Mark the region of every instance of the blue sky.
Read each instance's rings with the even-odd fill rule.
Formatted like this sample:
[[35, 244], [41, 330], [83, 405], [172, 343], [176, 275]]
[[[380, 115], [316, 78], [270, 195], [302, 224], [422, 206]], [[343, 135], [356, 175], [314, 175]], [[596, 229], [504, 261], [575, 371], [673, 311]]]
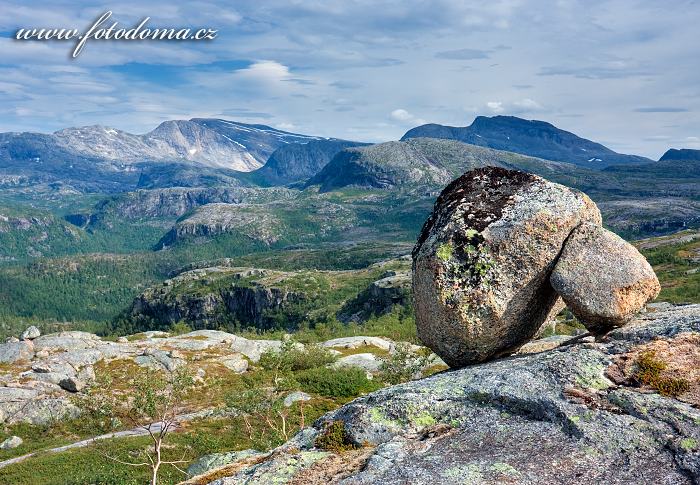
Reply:
[[[511, 114], [530, 119], [542, 119], [620, 151], [658, 158], [668, 147], [700, 148], [700, 3], [696, 1], [515, 1], [326, 0], [190, 1], [175, 6], [172, 1], [52, 2], [1, 0], [0, 5], [0, 131], [52, 131], [69, 126], [100, 124], [142, 134], [164, 120], [197, 117], [218, 117], [265, 124], [292, 131], [366, 141], [396, 140], [410, 127], [426, 122], [466, 126], [478, 115]], [[114, 20], [129, 28], [148, 15], [152, 26], [218, 28], [218, 39], [205, 43], [153, 42], [90, 42], [77, 60], [70, 59], [71, 43], [17, 42], [8, 37], [21, 27], [60, 27], [86, 29], [99, 14], [112, 9]]]

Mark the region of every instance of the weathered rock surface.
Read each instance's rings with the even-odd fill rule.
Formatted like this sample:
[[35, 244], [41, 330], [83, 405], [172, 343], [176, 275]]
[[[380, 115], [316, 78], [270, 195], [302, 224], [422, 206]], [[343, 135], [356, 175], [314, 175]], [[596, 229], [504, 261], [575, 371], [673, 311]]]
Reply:
[[[197, 377], [201, 382], [207, 378], [209, 366], [226, 366], [234, 372], [247, 372], [251, 364], [256, 364], [265, 351], [281, 349], [282, 340], [251, 340], [226, 332], [214, 330], [198, 330], [177, 336], [168, 336], [166, 332], [150, 331], [139, 334], [137, 338], [116, 342], [106, 341], [95, 335], [83, 332], [64, 332], [42, 336], [32, 341], [14, 339], [0, 346], [0, 355], [12, 356], [11, 365], [0, 369], [0, 424], [23, 422], [42, 425], [79, 415], [79, 409], [72, 403], [71, 395], [85, 390], [96, 378], [95, 363], [122, 360], [160, 371], [172, 371], [187, 362], [196, 361], [199, 367]], [[326, 347], [354, 348], [365, 345], [374, 345], [379, 349], [390, 350], [395, 344], [387, 339], [360, 336], [326, 342]], [[346, 365], [367, 368], [367, 359], [347, 359]], [[290, 399], [305, 399], [300, 393]], [[34, 353], [33, 346], [41, 347], [40, 351]]]
[[[700, 335], [700, 304], [644, 315], [627, 326], [610, 332], [602, 342], [578, 344], [541, 353], [509, 357], [440, 374], [381, 390], [360, 398], [327, 415], [261, 460], [230, 465], [230, 476], [209, 480], [217, 485], [275, 483], [283, 478], [286, 483], [340, 483], [346, 485], [385, 483], [446, 484], [478, 483], [547, 484], [651, 483], [692, 484], [700, 481], [700, 411], [691, 404], [641, 388], [630, 382], [617, 386], [607, 375], [621, 356], [632, 355], [645, 345], [661, 342], [677, 350]], [[365, 459], [358, 463], [347, 460], [346, 455], [314, 449], [314, 441], [330, 421], [342, 421], [348, 441], [365, 447]], [[320, 480], [328, 469], [339, 464], [345, 467], [336, 471], [335, 479]], [[686, 354], [686, 367], [698, 367], [697, 354]], [[197, 483], [207, 483], [206, 475]]]
[[323, 347], [334, 348], [355, 349], [360, 347], [369, 346], [373, 346], [383, 350], [391, 350], [393, 343], [386, 339], [379, 337], [355, 336], [353, 337], [342, 337], [329, 340], [323, 343]]
[[557, 305], [558, 297], [549, 282], [549, 277], [566, 239], [574, 228], [585, 221], [601, 225], [600, 213], [595, 205], [585, 194], [526, 173], [494, 167], [487, 167], [468, 172], [447, 186], [438, 199], [433, 212], [425, 224], [413, 252], [413, 288], [418, 334], [421, 340], [452, 367], [464, 366], [515, 351], [535, 335]]
[[223, 466], [243, 459], [265, 455], [263, 453], [250, 449], [240, 451], [224, 453], [216, 453], [204, 456], [200, 458], [194, 463], [188, 467], [187, 472], [190, 476], [194, 476], [202, 474], [209, 470]]
[[34, 355], [34, 345], [29, 341], [9, 341], [3, 344], [0, 344], [0, 362], [9, 363], [31, 359]]
[[627, 322], [650, 300], [655, 298], [660, 290], [660, 284], [651, 266], [635, 247], [613, 233], [599, 226], [586, 223], [574, 229], [565, 244], [559, 259], [550, 278], [551, 284], [577, 318], [593, 333], [604, 333]]
[[354, 367], [362, 369], [368, 372], [374, 372], [378, 371], [381, 365], [381, 360], [371, 353], [361, 353], [357, 354], [354, 354], [339, 358], [332, 366], [336, 368], [349, 367]]

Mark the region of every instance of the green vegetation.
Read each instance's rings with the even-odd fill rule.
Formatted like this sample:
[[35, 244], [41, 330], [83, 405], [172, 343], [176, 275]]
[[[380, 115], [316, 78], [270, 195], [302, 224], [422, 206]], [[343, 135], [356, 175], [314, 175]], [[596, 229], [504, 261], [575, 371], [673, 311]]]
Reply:
[[343, 421], [335, 420], [327, 423], [316, 439], [314, 444], [317, 448], [328, 451], [339, 453], [356, 448], [356, 446], [350, 441]]
[[653, 266], [663, 288], [657, 300], [678, 303], [700, 303], [700, 240], [697, 239], [693, 241], [672, 243], [649, 249], [640, 250]]
[[429, 365], [431, 357], [431, 351], [424, 347], [418, 352], [413, 352], [409, 344], [404, 342], [396, 345], [394, 352], [388, 355], [381, 357], [382, 362], [380, 368], [380, 379], [384, 382], [392, 385], [401, 383], [412, 379]]
[[663, 396], [670, 396], [675, 397], [688, 391], [690, 387], [689, 381], [685, 378], [669, 377], [662, 376], [662, 373], [667, 367], [666, 363], [658, 359], [654, 352], [645, 352], [640, 354], [636, 362], [637, 368], [635, 377], [639, 382], [656, 390]]
[[300, 371], [323, 366], [335, 362], [336, 358], [329, 350], [319, 345], [310, 344], [303, 348], [295, 343], [291, 338], [283, 341], [280, 351], [270, 349], [262, 354], [259, 363], [262, 368], [279, 373], [281, 372]]
[[350, 398], [361, 394], [373, 392], [382, 386], [375, 381], [368, 379], [365, 370], [349, 367], [348, 368], [334, 369], [318, 368], [308, 369], [297, 373], [294, 377], [299, 384], [301, 389], [306, 392], [318, 394], [325, 397], [338, 398]]

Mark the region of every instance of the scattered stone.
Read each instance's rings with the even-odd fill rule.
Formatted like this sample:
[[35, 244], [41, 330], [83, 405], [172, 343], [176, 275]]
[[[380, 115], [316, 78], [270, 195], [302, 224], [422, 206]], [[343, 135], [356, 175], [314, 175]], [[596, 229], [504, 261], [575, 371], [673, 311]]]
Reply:
[[600, 211], [584, 193], [548, 181], [531, 174], [494, 167], [485, 167], [468, 172], [447, 186], [438, 199], [431, 215], [424, 225], [413, 252], [413, 289], [418, 337], [451, 367], [461, 367], [513, 352], [533, 337], [555, 308], [558, 298], [549, 282], [549, 276], [566, 239], [574, 228], [583, 222], [601, 223]]
[[35, 363], [32, 367], [32, 371], [36, 373], [48, 373], [52, 372], [52, 370], [51, 366], [45, 363]]
[[80, 392], [82, 390], [86, 387], [86, 383], [82, 380], [76, 377], [65, 377], [58, 382], [59, 386], [63, 389], [69, 392], [74, 393]]
[[19, 339], [13, 336], [6, 338], [6, 343], [14, 343], [19, 342]]
[[296, 391], [289, 394], [285, 397], [283, 403], [285, 407], [291, 407], [295, 402], [302, 401], [308, 401], [312, 399], [310, 395], [304, 392], [300, 391]]
[[652, 268], [636, 248], [615, 234], [599, 226], [592, 224], [582, 224], [573, 231], [567, 241], [550, 278], [552, 286], [562, 298], [574, 315], [593, 333], [600, 334], [625, 324], [651, 300], [657, 296], [660, 290], [660, 285]]
[[1, 443], [0, 444], [0, 449], [4, 450], [17, 448], [23, 444], [23, 440], [20, 437], [16, 436], [10, 436], [12, 437], [6, 439]]
[[225, 358], [222, 362], [223, 365], [232, 371], [239, 374], [246, 372], [249, 366], [249, 361], [240, 354], [233, 355], [235, 356]]
[[41, 334], [40, 330], [35, 326], [30, 326], [21, 334], [20, 338], [23, 340], [32, 340], [39, 337]]
[[364, 370], [368, 372], [377, 372], [381, 365], [381, 360], [377, 358], [374, 354], [368, 353], [359, 353], [342, 357], [331, 365], [336, 368], [349, 367], [356, 367]]
[[123, 337], [118, 337], [117, 340], [118, 343], [128, 343], [129, 341], [130, 340], [126, 337], [122, 336]]

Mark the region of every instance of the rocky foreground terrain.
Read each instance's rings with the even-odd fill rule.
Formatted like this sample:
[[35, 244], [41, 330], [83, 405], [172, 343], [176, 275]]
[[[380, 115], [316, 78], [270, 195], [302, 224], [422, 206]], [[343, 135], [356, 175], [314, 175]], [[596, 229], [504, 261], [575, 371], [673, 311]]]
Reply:
[[[534, 354], [518, 355], [441, 374], [382, 390], [358, 399], [326, 415], [289, 442], [271, 452], [228, 456], [233, 462], [194, 479], [188, 483], [238, 484], [299, 483], [373, 484], [378, 483], [508, 483], [517, 484], [554, 483], [600, 484], [622, 483], [692, 484], [700, 480], [700, 337], [700, 304], [646, 313], [627, 326], [613, 331], [597, 341], [589, 339]], [[661, 364], [660, 379], [684, 379], [689, 384], [677, 395], [660, 394], [654, 387], [644, 383], [639, 364], [643, 355], [654, 355]], [[336, 449], [328, 449], [326, 437], [335, 429]]]
[[[0, 346], [0, 424], [10, 424], [24, 422], [36, 425], [47, 425], [79, 415], [80, 409], [76, 407], [71, 397], [87, 388], [108, 364], [126, 368], [133, 365], [170, 372], [184, 365], [194, 365], [201, 380], [205, 379], [208, 373], [231, 372], [240, 374], [246, 372], [260, 360], [262, 354], [268, 350], [279, 350], [282, 344], [281, 340], [252, 340], [225, 332], [213, 330], [199, 330], [176, 336], [170, 336], [165, 332], [154, 331], [108, 341], [87, 332], [70, 331], [43, 335], [33, 326], [18, 339], [13, 337]], [[385, 338], [357, 336], [329, 340], [319, 344], [339, 356], [333, 365], [340, 367], [357, 367], [371, 373], [379, 370], [380, 360], [370, 351], [354, 353], [350, 350], [361, 347], [375, 349], [376, 353], [392, 352], [396, 344]], [[335, 349], [347, 349], [342, 356]]]

